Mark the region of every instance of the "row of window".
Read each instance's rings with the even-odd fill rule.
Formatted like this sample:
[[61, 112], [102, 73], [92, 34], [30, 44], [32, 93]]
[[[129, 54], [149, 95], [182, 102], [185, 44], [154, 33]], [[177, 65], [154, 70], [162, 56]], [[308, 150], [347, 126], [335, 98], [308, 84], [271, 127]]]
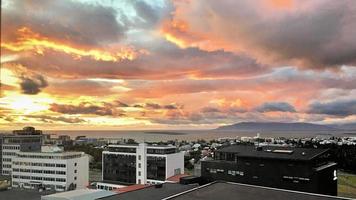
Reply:
[[66, 166], [66, 164], [62, 164], [48, 163], [41, 163], [25, 162], [20, 162], [14, 161], [13, 163], [14, 165], [25, 166], [37, 166], [50, 167], [54, 167], [65, 168]]
[[[309, 178], [299, 177], [283, 176], [283, 180], [295, 182], [293, 183], [306, 182], [310, 181], [310, 179]], [[244, 176], [244, 172], [240, 171], [228, 170], [228, 174], [231, 175], [235, 176], [237, 175]], [[207, 168], [205, 169], [211, 173], [223, 173], [224, 171], [223, 169], [219, 169]], [[252, 176], [252, 178], [256, 179], [260, 178], [257, 176]]]
[[[25, 176], [13, 175], [13, 178], [16, 179], [23, 179], [30, 180], [45, 181], [66, 182], [66, 179], [65, 178], [61, 178], [47, 177], [30, 176]], [[75, 178], [76, 180], [76, 177]]]
[[[237, 175], [244, 176], [244, 172], [242, 171], [228, 170], [227, 173], [229, 175], [235, 176]], [[223, 173], [226, 171], [223, 169], [207, 168], [205, 169], [211, 173]]]
[[11, 162], [13, 160], [10, 158], [3, 158], [2, 161], [5, 162]]
[[39, 173], [43, 174], [41, 173], [48, 174], [54, 174], [65, 175], [66, 173], [66, 171], [61, 171], [47, 170], [43, 170], [31, 169], [13, 168], [13, 172], [20, 172], [35, 173]]
[[310, 180], [309, 178], [299, 177], [283, 176], [283, 180], [288, 181], [290, 181], [296, 183], [303, 182], [301, 183], [305, 182], [309, 182]]
[[37, 138], [5, 138], [3, 143], [13, 144], [26, 143], [39, 143], [41, 142], [41, 138], [39, 137]]
[[11, 168], [11, 165], [9, 164], [3, 164], [2, 167], [5, 168]]
[[212, 168], [210, 169], [206, 169], [209, 170], [210, 173], [224, 173], [224, 169], [216, 169]]
[[2, 155], [5, 156], [15, 156], [18, 154], [15, 152], [2, 152]]
[[78, 158], [82, 156], [82, 154], [68, 155], [61, 155], [57, 156], [51, 155], [31, 155], [23, 154], [19, 154], [18, 157], [25, 158], [43, 159], [47, 159], [60, 160], [64, 160], [69, 159]]
[[237, 175], [244, 176], [244, 172], [240, 171], [228, 170], [228, 174], [231, 175], [236, 176]]
[[5, 144], [2, 148], [2, 149], [13, 150], [19, 150], [20, 148], [20, 146], [6, 146]]
[[[27, 187], [31, 187], [35, 188], [38, 187], [38, 184], [24, 183], [23, 184], [22, 182], [23, 186]], [[56, 189], [65, 190], [65, 186], [61, 185], [53, 185]], [[21, 185], [20, 184], [20, 183], [16, 181], [14, 181], [13, 180], [12, 185], [16, 187]]]

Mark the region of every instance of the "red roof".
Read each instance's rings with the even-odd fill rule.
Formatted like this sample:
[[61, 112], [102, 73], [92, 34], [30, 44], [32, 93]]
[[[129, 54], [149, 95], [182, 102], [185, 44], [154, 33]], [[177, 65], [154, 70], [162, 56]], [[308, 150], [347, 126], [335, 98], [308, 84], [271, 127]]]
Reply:
[[176, 182], [177, 184], [180, 180], [180, 178], [185, 177], [190, 175], [184, 174], [180, 174], [178, 175], [177, 175], [167, 178], [167, 181]]
[[132, 185], [125, 187], [120, 188], [116, 190], [115, 191], [115, 192], [122, 193], [133, 191], [141, 189], [148, 187], [150, 187], [150, 185], [136, 184], [137, 185]]

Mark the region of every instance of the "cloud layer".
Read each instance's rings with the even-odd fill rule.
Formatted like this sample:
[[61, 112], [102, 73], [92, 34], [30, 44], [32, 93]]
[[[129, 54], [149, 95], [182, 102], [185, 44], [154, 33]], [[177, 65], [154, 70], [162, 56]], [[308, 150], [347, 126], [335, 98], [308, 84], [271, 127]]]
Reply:
[[85, 127], [112, 128], [123, 127], [148, 129], [153, 128], [203, 128], [244, 121], [268, 121], [334, 123], [354, 122], [356, 118], [355, 106], [356, 96], [356, 4], [351, 0], [278, 0], [261, 0], [257, 5], [254, 1], [231, 0], [216, 1], [212, 0], [160, 1], [137, 0], [133, 1], [106, 1], [90, 0], [86, 1], [6, 0], [2, 3], [1, 66], [0, 127], [9, 128], [16, 125], [30, 123], [44, 126], [48, 123], [59, 129], [63, 127], [81, 128]]

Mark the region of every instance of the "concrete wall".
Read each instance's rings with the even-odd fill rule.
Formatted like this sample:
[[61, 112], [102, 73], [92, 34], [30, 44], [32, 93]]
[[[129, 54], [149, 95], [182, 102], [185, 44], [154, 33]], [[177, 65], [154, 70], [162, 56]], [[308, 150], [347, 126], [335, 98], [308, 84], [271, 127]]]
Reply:
[[166, 157], [166, 179], [175, 175], [176, 175], [175, 172], [176, 169], [180, 169], [180, 174], [183, 174], [184, 172], [184, 152], [180, 152], [172, 154], [167, 154]]

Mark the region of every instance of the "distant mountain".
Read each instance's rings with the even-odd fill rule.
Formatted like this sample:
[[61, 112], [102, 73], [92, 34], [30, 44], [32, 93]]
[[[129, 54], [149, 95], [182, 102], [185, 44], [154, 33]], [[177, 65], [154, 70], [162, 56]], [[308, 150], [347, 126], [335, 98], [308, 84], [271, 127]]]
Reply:
[[321, 125], [309, 123], [291, 123], [271, 122], [242, 122], [236, 124], [218, 127], [216, 130], [229, 131], [334, 131], [341, 130], [337, 128], [325, 125]]
[[335, 124], [329, 125], [327, 126], [333, 127], [339, 129], [346, 130], [350, 130], [355, 131], [356, 129], [356, 123], [346, 123], [344, 124]]

